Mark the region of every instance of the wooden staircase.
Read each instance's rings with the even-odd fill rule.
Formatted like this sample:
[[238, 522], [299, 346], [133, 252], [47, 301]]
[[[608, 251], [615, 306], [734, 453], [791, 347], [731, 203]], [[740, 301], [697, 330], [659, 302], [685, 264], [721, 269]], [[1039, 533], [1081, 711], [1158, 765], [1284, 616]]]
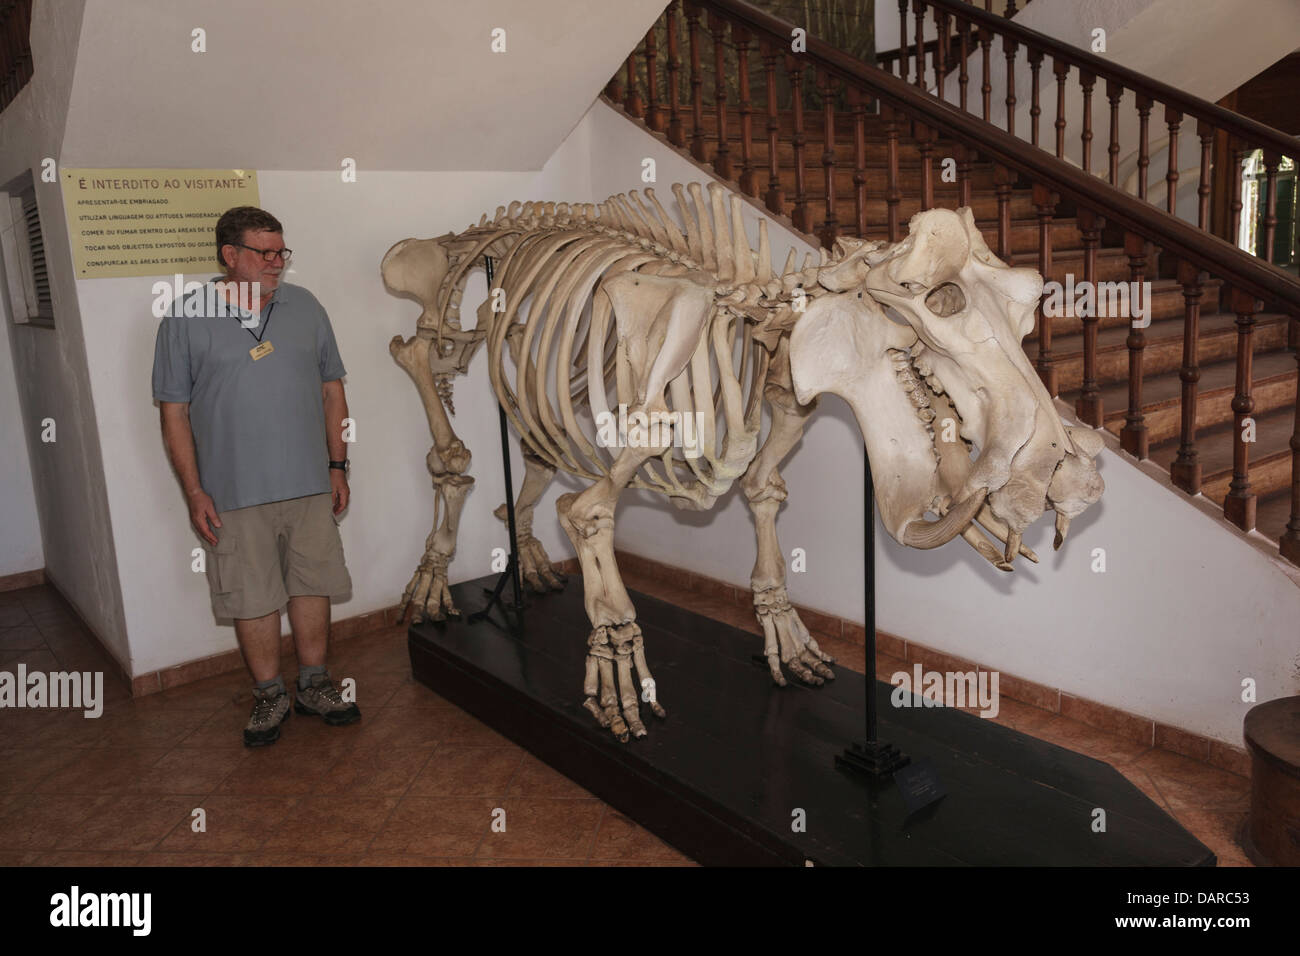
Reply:
[[[1145, 203], [1145, 170], [1139, 197], [1132, 197], [967, 113], [951, 110], [924, 87], [856, 62], [810, 37], [807, 59], [785, 53], [786, 25], [734, 0], [685, 0], [672, 4], [604, 92], [606, 100], [768, 210], [812, 243], [828, 246], [840, 235], [892, 240], [905, 237], [908, 218], [924, 208], [969, 206], [991, 249], [1011, 265], [1035, 267], [1047, 281], [1150, 282], [1150, 324], [1138, 329], [1127, 315], [1040, 315], [1024, 346], [1051, 393], [1074, 407], [1082, 421], [1118, 436], [1125, 451], [1165, 469], [1182, 492], [1205, 495], [1241, 530], [1257, 530], [1294, 563], [1300, 564], [1300, 437], [1296, 344], [1300, 336], [1300, 283]], [[1208, 119], [1187, 125], [1199, 133], [1207, 161], [1215, 125], [1266, 138], [1266, 161], [1277, 167], [1276, 147], [1293, 145], [1286, 137], [1213, 107]], [[1208, 162], [1197, 187], [1204, 231], [1211, 184]], [[783, 102], [774, 79], [782, 66], [788, 83]], [[990, 30], [995, 17], [956, 28]], [[1066, 51], [1054, 49], [1058, 87]], [[1141, 79], [1117, 73], [1114, 90]], [[1177, 132], [1180, 113], [1167, 111], [1171, 132]], [[1110, 154], [1119, 152], [1112, 125]], [[1152, 81], [1151, 90], [1174, 96]], [[1146, 126], [1140, 147], [1147, 156]]]

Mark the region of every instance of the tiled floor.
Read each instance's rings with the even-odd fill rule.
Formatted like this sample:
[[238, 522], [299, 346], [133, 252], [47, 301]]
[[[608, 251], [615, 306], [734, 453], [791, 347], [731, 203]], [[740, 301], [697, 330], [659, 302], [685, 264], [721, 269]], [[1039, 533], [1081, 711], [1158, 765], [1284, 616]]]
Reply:
[[[363, 721], [336, 729], [311, 718], [292, 716], [275, 746], [244, 749], [240, 733], [252, 706], [247, 675], [232, 673], [133, 701], [60, 597], [47, 586], [0, 594], [0, 670], [105, 670], [104, 716], [86, 720], [79, 711], [0, 710], [0, 865], [596, 865], [693, 865], [690, 860], [480, 722], [411, 680], [403, 627], [388, 627], [339, 643], [330, 656], [333, 677], [355, 679]], [[1248, 807], [1249, 780], [1159, 749], [1145, 748], [1060, 716], [1003, 698], [998, 722], [1111, 763], [1216, 853], [1222, 865], [1250, 865], [1234, 839]], [[703, 596], [627, 573], [628, 587], [688, 604], [699, 612], [758, 633], [753, 616], [728, 598]], [[843, 668], [863, 670], [863, 648], [849, 642], [818, 638]], [[906, 666], [882, 654], [877, 667], [886, 674]], [[207, 828], [200, 830], [195, 811], [203, 809]], [[504, 810], [505, 831], [492, 826]], [[294, 662], [286, 659], [285, 674], [292, 679]]]

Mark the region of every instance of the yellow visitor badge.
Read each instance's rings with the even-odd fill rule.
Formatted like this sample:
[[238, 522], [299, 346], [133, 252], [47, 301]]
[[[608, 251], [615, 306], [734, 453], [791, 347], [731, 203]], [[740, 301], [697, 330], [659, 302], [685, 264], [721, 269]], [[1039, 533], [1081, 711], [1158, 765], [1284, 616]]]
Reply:
[[250, 355], [254, 361], [258, 360], [266, 355], [270, 354], [273, 350], [272, 344], [269, 340], [260, 343], [250, 350]]

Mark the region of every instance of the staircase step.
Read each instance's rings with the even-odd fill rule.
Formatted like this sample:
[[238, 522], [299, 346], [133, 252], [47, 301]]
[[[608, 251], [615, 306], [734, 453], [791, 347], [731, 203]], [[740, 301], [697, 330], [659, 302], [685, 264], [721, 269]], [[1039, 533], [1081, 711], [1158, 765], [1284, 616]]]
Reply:
[[[1255, 412], [1257, 416], [1287, 406], [1294, 407], [1297, 379], [1295, 355], [1284, 350], [1255, 356], [1253, 369]], [[1177, 438], [1181, 427], [1181, 382], [1177, 374], [1166, 374], [1143, 380], [1143, 408], [1150, 446]], [[1196, 426], [1199, 431], [1232, 420], [1231, 402], [1235, 394], [1236, 369], [1235, 360], [1204, 365], [1199, 385]], [[1105, 411], [1104, 427], [1118, 436], [1124, 424], [1128, 400], [1128, 382], [1119, 382], [1100, 389]], [[1061, 396], [1072, 404], [1078, 392]]]
[[[1145, 330], [1146, 344], [1143, 353], [1144, 393], [1148, 378], [1177, 371], [1182, 365], [1184, 324], [1182, 316], [1154, 320]], [[1228, 312], [1201, 316], [1198, 344], [1198, 365], [1205, 365], [1235, 359], [1237, 344], [1236, 316]], [[1102, 386], [1117, 382], [1127, 382], [1129, 354], [1126, 342], [1129, 329], [1127, 324], [1099, 330], [1097, 349], [1097, 377]], [[1081, 331], [1069, 335], [1053, 336], [1052, 349], [1060, 391], [1081, 390], [1083, 373], [1083, 336]], [[1257, 317], [1254, 345], [1257, 356], [1286, 347], [1288, 318], [1281, 314], [1262, 314]], [[1025, 350], [1033, 357], [1038, 349], [1028, 346]]]
[[[1067, 274], [1072, 275], [1076, 285], [1083, 281], [1085, 250], [1080, 247], [1058, 250], [1054, 246], [1051, 266], [1044, 275], [1045, 281], [1056, 281], [1065, 284]], [[1095, 282], [1128, 281], [1130, 274], [1128, 257], [1122, 248], [1098, 248], [1097, 253]], [[1065, 328], [1057, 324], [1066, 321], [1078, 323], [1078, 317], [1057, 317], [1054, 321], [1054, 328]], [[1070, 224], [1069, 229], [1077, 234], [1074, 224], [1075, 220], [1065, 220]], [[1065, 226], [1057, 226], [1061, 231], [1065, 231]]]
[[[1289, 408], [1280, 408], [1256, 416], [1256, 441], [1249, 446], [1249, 464], [1248, 473], [1252, 491], [1262, 497], [1284, 489], [1289, 491], [1291, 480], [1291, 452], [1289, 444], [1295, 425], [1294, 410]], [[1202, 472], [1202, 494], [1221, 505], [1228, 491], [1233, 472], [1233, 448], [1236, 429], [1232, 422], [1227, 422], [1197, 434], [1196, 449]], [[1150, 460], [1167, 470], [1176, 457], [1179, 441], [1175, 439], [1161, 444], [1150, 450]]]
[[[1173, 279], [1151, 279], [1151, 313], [1152, 323], [1162, 320], [1176, 318], [1180, 328], [1185, 311], [1185, 301], [1181, 286]], [[1084, 320], [1076, 315], [1057, 315], [1052, 318], [1053, 348], [1055, 352], [1057, 340], [1081, 332]], [[1202, 324], [1205, 320], [1207, 311], [1213, 314], [1222, 280], [1208, 280], [1204, 283], [1205, 293], [1202, 299]], [[1128, 329], [1131, 319], [1124, 315], [1098, 316], [1098, 327], [1102, 330], [1119, 328]], [[1026, 340], [1031, 341], [1037, 339], [1037, 329]], [[1147, 328], [1147, 339], [1151, 338], [1151, 330]], [[1128, 277], [1124, 277], [1113, 281], [1123, 281]]]
[[[1014, 266], [1037, 267], [1038, 229], [1036, 220], [1013, 220], [1011, 221], [1010, 242]], [[998, 222], [993, 219], [977, 219], [976, 223], [990, 248], [997, 254]], [[1070, 237], [1072, 233], [1077, 243], [1078, 230], [1063, 228], [1053, 234], [1053, 255], [1075, 247], [1064, 245], [1071, 241]], [[867, 238], [887, 239], [887, 226], [884, 219], [874, 221], [868, 218]], [[900, 233], [904, 238], [907, 233], [907, 217], [900, 217]], [[841, 220], [841, 230], [853, 234], [853, 229], [843, 229], [846, 223], [853, 223], [851, 218]], [[1075, 219], [1065, 219], [1058, 222], [1073, 225]]]
[[[973, 194], [970, 204], [977, 220], [990, 220], [996, 222], [998, 211], [997, 198], [991, 194]], [[1035, 214], [1032, 198], [1027, 194], [1013, 194], [1008, 201], [1012, 220], [1030, 220]], [[874, 195], [869, 194], [865, 204], [868, 221], [885, 218], [888, 213], [888, 202], [882, 195], [878, 193]], [[815, 187], [809, 183], [806, 192], [806, 199], [819, 221], [825, 211], [825, 194], [819, 182]], [[836, 211], [842, 222], [852, 222], [855, 214], [855, 206], [852, 193], [836, 195]], [[900, 215], [904, 221], [921, 210], [920, 192], [902, 195], [898, 206]], [[958, 209], [958, 195], [956, 189], [951, 187], [943, 191], [935, 190], [934, 207]], [[785, 193], [787, 207], [793, 209], [794, 194], [792, 185]], [[1033, 226], [1037, 230], [1036, 218]]]

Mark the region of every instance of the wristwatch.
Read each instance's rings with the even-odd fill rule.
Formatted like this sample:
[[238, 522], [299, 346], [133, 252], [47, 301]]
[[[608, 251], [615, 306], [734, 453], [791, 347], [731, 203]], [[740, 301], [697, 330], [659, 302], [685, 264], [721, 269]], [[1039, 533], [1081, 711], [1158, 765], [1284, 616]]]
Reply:
[[329, 469], [337, 469], [343, 471], [346, 476], [349, 472], [349, 464], [347, 458], [340, 461], [330, 460], [328, 463]]

